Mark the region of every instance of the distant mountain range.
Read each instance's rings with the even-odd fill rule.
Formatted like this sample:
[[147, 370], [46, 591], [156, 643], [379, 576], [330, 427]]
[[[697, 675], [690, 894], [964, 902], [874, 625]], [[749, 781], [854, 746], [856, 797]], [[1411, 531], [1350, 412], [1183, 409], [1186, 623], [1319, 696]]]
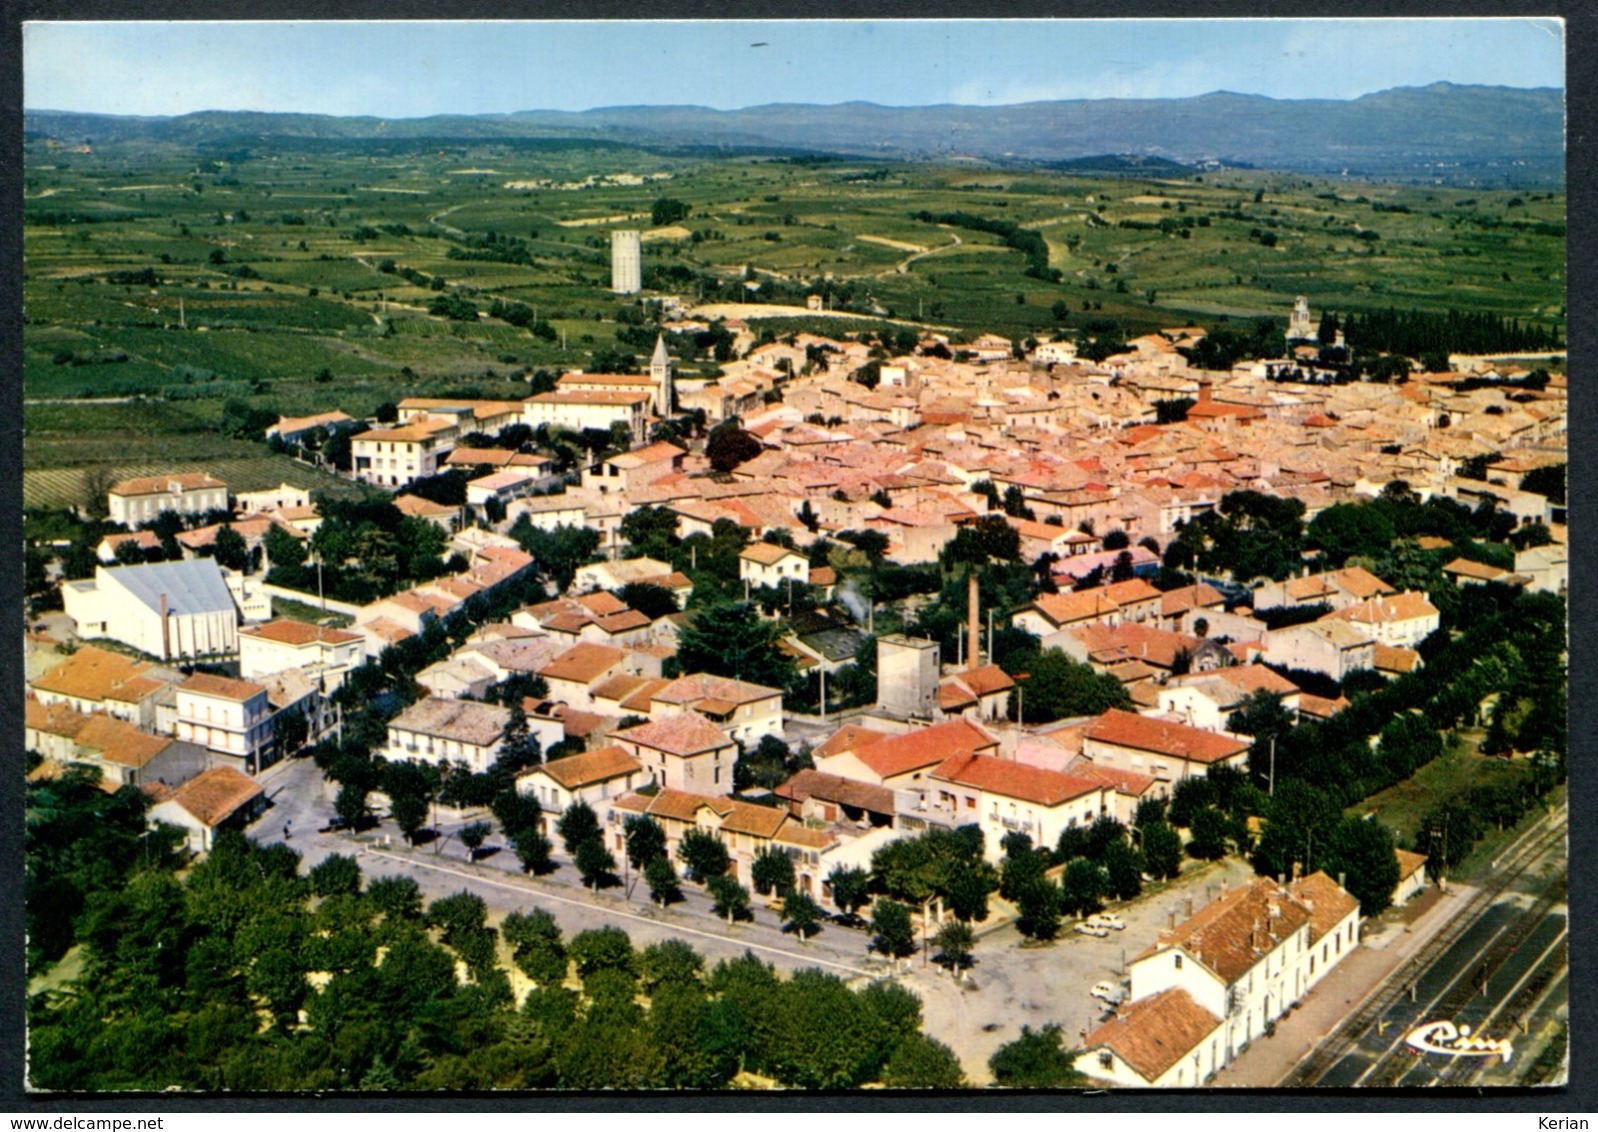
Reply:
[[394, 119], [216, 110], [159, 119], [33, 110], [23, 114], [27, 137], [100, 142], [142, 140], [204, 146], [300, 141], [359, 143], [530, 141], [598, 142], [666, 149], [709, 147], [737, 151], [766, 150], [918, 160], [973, 160], [1006, 164], [1068, 164], [1089, 157], [1092, 171], [1103, 171], [1103, 155], [1117, 155], [1128, 173], [1158, 174], [1162, 163], [1242, 165], [1324, 174], [1482, 184], [1558, 184], [1564, 177], [1564, 91], [1439, 83], [1419, 88], [1396, 88], [1348, 100], [1284, 100], [1226, 92], [1179, 99], [1092, 99], [991, 106], [888, 107], [860, 102], [826, 105], [773, 104], [726, 112], [693, 106], [625, 106], [574, 112], [535, 110], [507, 114]]

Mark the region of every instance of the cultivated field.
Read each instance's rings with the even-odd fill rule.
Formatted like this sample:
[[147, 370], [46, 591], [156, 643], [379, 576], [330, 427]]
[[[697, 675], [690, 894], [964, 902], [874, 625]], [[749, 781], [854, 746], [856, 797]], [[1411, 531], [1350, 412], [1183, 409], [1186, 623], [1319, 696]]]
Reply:
[[[617, 319], [634, 301], [609, 294], [609, 226], [651, 228], [652, 205], [664, 196], [688, 205], [688, 215], [652, 231], [644, 256], [647, 298], [664, 294], [754, 320], [780, 312], [785, 332], [805, 323], [791, 311], [819, 292], [833, 311], [1017, 339], [1083, 331], [1131, 336], [1157, 327], [1284, 316], [1299, 293], [1318, 310], [1478, 310], [1554, 328], [1564, 318], [1564, 195], [1335, 182], [1250, 170], [1153, 180], [781, 157], [707, 158], [596, 144], [251, 143], [202, 149], [126, 144], [73, 153], [32, 140], [26, 152], [24, 382], [27, 399], [156, 398], [136, 413], [26, 414], [28, 471], [164, 458], [177, 435], [186, 459], [245, 458], [214, 433], [225, 400], [292, 415], [335, 408], [361, 414], [405, 395], [524, 396], [524, 374], [537, 367], [586, 367], [645, 352], [639, 329]], [[1032, 262], [993, 227], [998, 221], [1041, 236], [1047, 263]], [[479, 317], [451, 319], [428, 311], [443, 296], [471, 303]], [[488, 315], [495, 300], [530, 308], [520, 327]], [[678, 359], [681, 374], [715, 371], [707, 350]]]

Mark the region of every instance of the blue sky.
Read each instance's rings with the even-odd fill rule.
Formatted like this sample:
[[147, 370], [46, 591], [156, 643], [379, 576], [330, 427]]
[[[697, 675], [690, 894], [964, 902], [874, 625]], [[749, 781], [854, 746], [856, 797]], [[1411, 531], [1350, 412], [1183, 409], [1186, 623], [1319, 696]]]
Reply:
[[948, 103], [991, 105], [1050, 99], [1183, 97], [1221, 89], [1280, 98], [1352, 98], [1371, 91], [1443, 81], [1529, 87], [1564, 86], [1562, 26], [1554, 19], [1093, 21], [824, 21], [247, 23], [243, 22], [36, 22], [24, 26], [25, 105], [29, 108], [152, 115], [231, 109], [403, 117], [646, 104], [691, 104], [728, 109], [778, 102], [831, 104], [857, 100], [900, 106]]

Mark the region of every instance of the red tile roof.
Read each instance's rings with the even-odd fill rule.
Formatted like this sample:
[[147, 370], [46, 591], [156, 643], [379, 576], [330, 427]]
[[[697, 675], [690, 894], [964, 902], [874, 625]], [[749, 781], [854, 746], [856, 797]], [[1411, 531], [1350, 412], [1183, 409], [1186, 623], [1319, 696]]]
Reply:
[[126, 497], [168, 493], [171, 484], [179, 484], [184, 491], [206, 489], [225, 488], [225, 483], [204, 472], [194, 472], [134, 478], [119, 482], [110, 488], [109, 494]]
[[1428, 859], [1426, 855], [1395, 848], [1395, 853], [1398, 861], [1401, 880], [1407, 878], [1426, 866]]
[[1315, 943], [1358, 909], [1359, 901], [1342, 888], [1325, 871], [1318, 871], [1290, 883], [1289, 890], [1294, 899], [1305, 907], [1310, 917], [1309, 943]]
[[888, 788], [859, 782], [811, 769], [803, 769], [773, 790], [776, 795], [791, 801], [802, 802], [811, 798], [877, 813], [890, 814], [894, 812], [894, 792]]
[[359, 640], [360, 634], [290, 619], [281, 619], [258, 626], [242, 628], [240, 634], [297, 647], [316, 642], [327, 644], [344, 644]]
[[205, 827], [214, 828], [251, 801], [265, 792], [260, 784], [232, 767], [220, 766], [203, 772], [177, 788], [173, 799]]
[[1151, 1084], [1173, 1068], [1184, 1057], [1222, 1025], [1222, 1020], [1201, 1006], [1182, 987], [1171, 987], [1124, 1006], [1115, 1018], [1094, 1030], [1085, 1040], [1084, 1048], [1089, 1051], [1107, 1048]]
[[1159, 781], [1153, 777], [1130, 771], [1100, 766], [1085, 758], [1079, 757], [1067, 765], [1066, 772], [1085, 781], [1101, 784], [1129, 797], [1140, 797]]
[[843, 725], [824, 742], [813, 750], [813, 757], [818, 759], [852, 751], [856, 751], [890, 737], [888, 733], [878, 731], [852, 723]]
[[1101, 792], [1105, 786], [1074, 776], [988, 755], [960, 754], [946, 760], [930, 773], [930, 777], [979, 789], [985, 792], [1049, 807], [1057, 806], [1088, 794]]
[[670, 754], [686, 757], [733, 746], [732, 740], [697, 712], [686, 711], [679, 715], [639, 725], [614, 733], [614, 739], [633, 743]]
[[886, 779], [938, 764], [954, 755], [996, 748], [997, 742], [981, 728], [962, 719], [939, 724], [882, 740], [852, 752], [855, 758], [881, 778]]
[[742, 559], [747, 559], [763, 565], [772, 565], [789, 556], [804, 557], [798, 552], [778, 545], [761, 542], [756, 542], [744, 548], [738, 556]]
[[563, 653], [541, 669], [539, 674], [546, 678], [566, 680], [587, 685], [597, 679], [623, 661], [625, 654], [621, 649], [585, 642], [577, 645]]
[[1175, 722], [1154, 719], [1119, 709], [1109, 709], [1086, 731], [1086, 738], [1100, 742], [1207, 764], [1219, 762], [1247, 751], [1249, 744], [1234, 738]]
[[135, 660], [119, 653], [86, 644], [67, 659], [32, 682], [30, 686], [37, 690], [87, 700], [106, 699], [132, 681], [142, 680], [141, 675], [153, 667], [147, 662]]
[[529, 770], [528, 774], [545, 773], [570, 791], [641, 771], [643, 766], [620, 746], [611, 745], [587, 752], [551, 761]]
[[1227, 985], [1231, 985], [1253, 968], [1264, 956], [1310, 921], [1310, 912], [1273, 880], [1263, 877], [1219, 897], [1171, 931], [1160, 931], [1157, 943], [1144, 956], [1178, 946]]
[[180, 691], [241, 702], [247, 701], [266, 692], [264, 686], [253, 682], [204, 673], [195, 673], [178, 685]]
[[711, 699], [724, 701], [731, 705], [754, 703], [781, 695], [781, 689], [763, 686], [730, 678], [700, 673], [677, 678], [657, 691], [652, 698], [657, 702], [678, 705], [691, 705], [697, 702]]

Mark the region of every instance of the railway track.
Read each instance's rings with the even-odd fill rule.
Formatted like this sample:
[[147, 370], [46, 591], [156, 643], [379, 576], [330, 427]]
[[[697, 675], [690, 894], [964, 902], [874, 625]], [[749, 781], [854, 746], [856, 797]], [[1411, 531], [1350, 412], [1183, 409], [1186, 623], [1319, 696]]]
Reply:
[[[1287, 1088], [1318, 1085], [1335, 1067], [1343, 1067], [1337, 1076], [1346, 1075], [1345, 1059], [1358, 1058], [1361, 1044], [1374, 1032], [1384, 1039], [1384, 1018], [1417, 987], [1424, 974], [1461, 943], [1476, 948], [1478, 959], [1498, 945], [1503, 927], [1495, 922], [1503, 917], [1491, 912], [1507, 891], [1551, 850], [1564, 844], [1567, 809], [1564, 805], [1529, 828], [1499, 857], [1494, 871], [1440, 932], [1366, 998], [1347, 1021], [1278, 1084]], [[1339, 1084], [1361, 1083], [1387, 1058], [1385, 1054], [1354, 1081], [1335, 1081]], [[1546, 910], [1555, 902], [1550, 895], [1537, 902]], [[1541, 919], [1531, 916], [1531, 926], [1522, 934], [1529, 936]], [[1402, 1043], [1401, 1034], [1388, 1048], [1388, 1053]], [[1516, 945], [1510, 944], [1504, 954], [1510, 954]]]

